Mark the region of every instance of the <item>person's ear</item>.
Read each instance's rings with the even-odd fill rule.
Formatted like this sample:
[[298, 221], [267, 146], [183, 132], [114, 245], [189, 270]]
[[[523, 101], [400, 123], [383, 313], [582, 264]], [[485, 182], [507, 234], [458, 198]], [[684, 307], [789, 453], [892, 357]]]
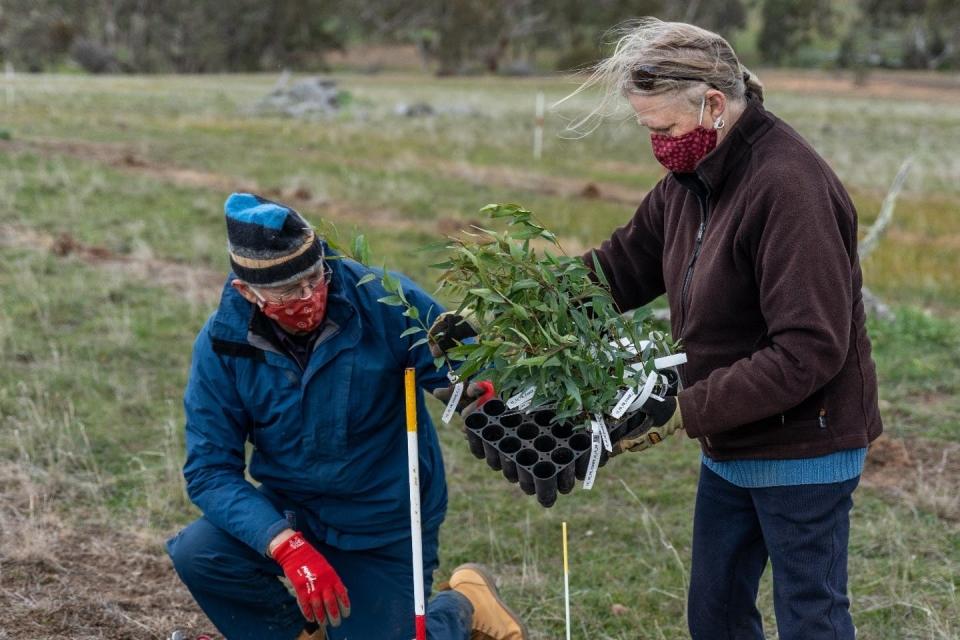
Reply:
[[235, 289], [249, 302], [253, 304], [258, 304], [258, 299], [244, 282], [239, 279], [233, 279], [231, 282], [231, 286]]
[[711, 123], [716, 124], [720, 118], [724, 116], [727, 104], [727, 99], [725, 94], [719, 90], [711, 89], [706, 93], [707, 109]]

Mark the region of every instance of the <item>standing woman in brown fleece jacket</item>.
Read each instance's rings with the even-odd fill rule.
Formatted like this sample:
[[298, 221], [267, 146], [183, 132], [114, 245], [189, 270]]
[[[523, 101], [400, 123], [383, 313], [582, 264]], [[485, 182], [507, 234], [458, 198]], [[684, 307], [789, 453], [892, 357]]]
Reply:
[[616, 451], [643, 451], [676, 431], [700, 440], [702, 463], [695, 511], [688, 620], [693, 639], [764, 639], [761, 616], [755, 605], [759, 581], [769, 558], [772, 565], [776, 616], [780, 640], [854, 639], [847, 592], [847, 554], [851, 495], [858, 483], [868, 443], [880, 434], [876, 374], [865, 324], [857, 246], [857, 215], [849, 196], [831, 168], [797, 132], [763, 107], [763, 88], [720, 35], [686, 24], [646, 19], [632, 25], [585, 86], [605, 85], [610, 100], [627, 100], [650, 135], [654, 155], [670, 171], [644, 198], [632, 219], [595, 251], [621, 310], [635, 309], [667, 293], [674, 338], [681, 340], [689, 359], [681, 374], [683, 386], [676, 397], [647, 403], [648, 424], [619, 442]]

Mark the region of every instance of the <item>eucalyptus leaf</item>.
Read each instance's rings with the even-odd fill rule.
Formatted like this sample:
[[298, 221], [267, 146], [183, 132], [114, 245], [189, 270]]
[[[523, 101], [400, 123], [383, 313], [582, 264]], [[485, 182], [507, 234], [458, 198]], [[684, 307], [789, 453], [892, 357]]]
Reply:
[[403, 300], [399, 296], [395, 295], [390, 295], [379, 298], [377, 301], [390, 306], [403, 306]]

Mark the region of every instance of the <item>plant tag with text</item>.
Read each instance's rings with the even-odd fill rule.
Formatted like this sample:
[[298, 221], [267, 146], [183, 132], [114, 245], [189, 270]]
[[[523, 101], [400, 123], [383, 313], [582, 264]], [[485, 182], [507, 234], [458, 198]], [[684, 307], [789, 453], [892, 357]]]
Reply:
[[464, 382], [458, 382], [454, 387], [449, 401], [442, 415], [442, 421], [444, 424], [448, 424], [456, 410], [462, 396], [464, 389]]
[[536, 392], [536, 388], [532, 386], [522, 392], [511, 397], [506, 403], [507, 408], [523, 410], [530, 405]]
[[582, 487], [586, 490], [591, 489], [594, 483], [599, 465], [601, 456], [602, 440], [599, 430], [596, 423], [592, 423], [592, 431], [590, 456]]
[[616, 420], [622, 418], [626, 411], [633, 403], [637, 398], [637, 392], [632, 388], [628, 388], [624, 393], [613, 409], [611, 410], [610, 415]]
[[600, 413], [594, 415], [594, 419], [592, 422], [592, 426], [594, 429], [599, 431], [604, 448], [609, 452], [612, 452], [612, 445], [607, 427], [604, 418]]

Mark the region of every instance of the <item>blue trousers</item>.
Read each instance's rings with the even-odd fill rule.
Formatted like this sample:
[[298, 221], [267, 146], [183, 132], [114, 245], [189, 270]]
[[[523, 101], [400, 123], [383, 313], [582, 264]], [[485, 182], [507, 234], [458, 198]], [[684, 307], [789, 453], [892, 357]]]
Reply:
[[769, 558], [773, 573], [774, 605], [780, 640], [855, 640], [855, 631], [849, 611], [847, 591], [847, 554], [851, 497], [860, 477], [839, 483], [740, 489], [702, 465], [694, 518], [692, 570], [688, 602], [688, 622], [692, 640], [764, 640], [761, 616], [756, 606], [759, 581]]
[[[283, 573], [278, 564], [220, 529], [205, 518], [199, 518], [166, 543], [176, 571], [208, 618], [228, 640], [294, 640], [305, 627], [306, 622], [294, 598], [278, 579]], [[301, 527], [301, 531], [335, 569], [349, 591], [351, 613], [338, 628], [327, 626], [329, 640], [409, 640], [415, 636], [411, 543], [409, 539], [380, 548], [360, 551], [346, 551], [321, 543]], [[468, 599], [454, 591], [443, 591], [428, 603], [426, 620], [429, 640], [470, 640], [473, 609]], [[426, 595], [431, 592], [432, 574], [438, 565], [438, 529], [423, 532], [424, 583]], [[295, 512], [288, 512], [288, 518], [293, 519]]]

